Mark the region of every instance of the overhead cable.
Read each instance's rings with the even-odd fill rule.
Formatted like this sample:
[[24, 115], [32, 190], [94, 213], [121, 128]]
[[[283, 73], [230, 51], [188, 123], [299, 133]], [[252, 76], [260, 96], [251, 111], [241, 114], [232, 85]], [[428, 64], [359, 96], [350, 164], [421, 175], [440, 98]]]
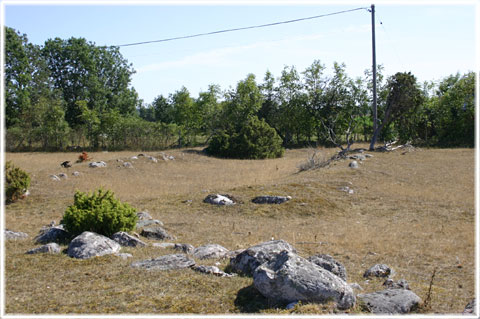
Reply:
[[367, 6], [358, 8], [319, 15], [308, 17], [284, 21], [252, 26], [235, 28], [203, 33], [195, 34], [191, 35], [168, 38], [156, 40], [147, 41], [131, 43], [116, 45], [119, 47], [133, 46], [140, 45], [155, 43], [171, 41], [190, 38], [198, 37], [217, 34], [244, 30], [251, 29], [268, 27], [278, 25], [291, 23], [319, 18], [346, 13], [359, 10], [368, 10]]

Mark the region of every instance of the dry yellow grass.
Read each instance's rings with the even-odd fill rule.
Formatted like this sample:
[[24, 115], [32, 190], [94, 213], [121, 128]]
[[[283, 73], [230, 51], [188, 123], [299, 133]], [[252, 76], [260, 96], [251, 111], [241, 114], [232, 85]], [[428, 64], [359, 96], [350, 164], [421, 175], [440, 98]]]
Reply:
[[[198, 150], [174, 150], [165, 152], [176, 157], [174, 161], [153, 163], [144, 158], [133, 161], [134, 169], [122, 168], [116, 159], [128, 159], [137, 152], [92, 153], [93, 159], [107, 161], [108, 168], [89, 169], [86, 163], [74, 165], [68, 172], [78, 171], [83, 175], [58, 182], [51, 181], [48, 175], [68, 171], [58, 166], [63, 160], [76, 160], [76, 153], [48, 153], [6, 154], [6, 158], [32, 174], [31, 197], [5, 208], [6, 228], [27, 232], [30, 240], [6, 242], [6, 313], [141, 313], [152, 314], [179, 313], [240, 313], [248, 312], [289, 313], [270, 304], [251, 287], [252, 279], [244, 277], [220, 278], [195, 273], [187, 270], [156, 273], [147, 273], [129, 268], [131, 262], [166, 254], [173, 251], [150, 248], [124, 249], [135, 256], [130, 260], [124, 261], [111, 256], [84, 261], [74, 260], [66, 256], [24, 255], [26, 251], [34, 246], [32, 239], [42, 226], [53, 220], [59, 221], [66, 207], [72, 203], [74, 190], [91, 191], [100, 186], [113, 190], [117, 197], [140, 210], [147, 209], [153, 217], [163, 221], [167, 230], [178, 238], [177, 242], [194, 244], [218, 243], [230, 249], [244, 248], [273, 237], [284, 239], [294, 245], [303, 257], [315, 253], [328, 253], [346, 265], [349, 282], [357, 282], [368, 292], [381, 289], [381, 280], [365, 281], [362, 277], [364, 270], [375, 263], [386, 263], [396, 271], [395, 279], [405, 278], [414, 292], [424, 299], [428, 290], [433, 269], [437, 269], [432, 294], [431, 311], [435, 313], [459, 313], [474, 296], [475, 237], [474, 180], [474, 149], [419, 149], [402, 155], [402, 151], [376, 153], [356, 170], [349, 169], [344, 161], [323, 169], [298, 173], [298, 165], [307, 160], [310, 149], [288, 150], [282, 159], [248, 161], [216, 159], [199, 154]], [[230, 193], [241, 200], [242, 204], [231, 207], [214, 207], [201, 202], [208, 193]], [[293, 199], [285, 204], [272, 206], [256, 205], [249, 201], [260, 194], [292, 195]], [[298, 313], [327, 313], [332, 311], [332, 306], [300, 305], [294, 311]], [[338, 189], [349, 185], [355, 193], [350, 195]], [[229, 261], [222, 261], [221, 267], [225, 267]], [[334, 149], [321, 150], [330, 154]], [[148, 154], [158, 157], [157, 151]]]

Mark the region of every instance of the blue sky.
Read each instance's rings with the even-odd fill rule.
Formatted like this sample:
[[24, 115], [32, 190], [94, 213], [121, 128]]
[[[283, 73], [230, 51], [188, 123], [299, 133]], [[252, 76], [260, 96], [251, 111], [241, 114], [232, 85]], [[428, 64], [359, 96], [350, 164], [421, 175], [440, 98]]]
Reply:
[[[160, 94], [166, 96], [185, 86], [195, 98], [211, 84], [219, 84], [223, 90], [233, 87], [249, 73], [255, 74], [258, 82], [262, 82], [266, 71], [270, 70], [277, 78], [284, 67], [294, 65], [300, 73], [317, 59], [331, 69], [334, 61], [345, 63], [347, 72], [352, 77], [362, 76], [365, 69], [371, 68], [371, 15], [366, 9], [352, 12], [300, 22], [259, 29], [248, 30], [182, 40], [121, 48], [121, 53], [133, 66], [136, 71], [132, 78], [132, 84], [145, 102], [149, 103]], [[218, 5], [213, 3], [174, 5], [164, 2], [139, 5], [131, 1], [128, 6], [119, 2], [107, 5], [77, 5], [66, 5], [28, 1], [21, 5], [6, 1], [4, 5], [4, 24], [28, 35], [29, 42], [40, 44], [50, 38], [84, 37], [98, 45], [114, 45], [182, 36], [225, 29], [250, 26], [319, 15], [362, 7], [370, 7], [370, 2], [351, 2], [340, 5], [322, 2], [258, 5]], [[410, 2], [403, 4], [398, 2], [376, 1], [376, 25], [377, 63], [384, 66], [386, 76], [401, 71], [411, 71], [420, 80], [438, 80], [450, 74], [475, 70], [475, 30], [476, 8], [473, 2]]]

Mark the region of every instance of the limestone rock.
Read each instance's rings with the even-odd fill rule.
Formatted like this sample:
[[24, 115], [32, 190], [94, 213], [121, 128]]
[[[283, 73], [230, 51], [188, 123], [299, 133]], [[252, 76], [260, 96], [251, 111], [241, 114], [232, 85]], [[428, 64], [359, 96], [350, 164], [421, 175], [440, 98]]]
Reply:
[[222, 271], [217, 267], [215, 266], [208, 266], [201, 265], [197, 266], [193, 266], [192, 269], [195, 271], [206, 274], [212, 274], [216, 276], [223, 277], [232, 277], [236, 275], [232, 274], [229, 274]]
[[150, 215], [148, 211], [143, 211], [141, 212], [137, 212], [138, 221], [139, 220], [151, 220], [153, 219], [151, 215]]
[[403, 289], [387, 289], [385, 290], [367, 294], [360, 294], [356, 296], [364, 309], [376, 314], [405, 314], [415, 310], [421, 301], [421, 300], [416, 294], [409, 290]]
[[136, 224], [136, 228], [143, 228], [147, 226], [154, 225], [163, 226], [163, 224], [161, 221], [152, 219], [145, 219], [143, 220], [138, 220]]
[[23, 239], [28, 238], [28, 234], [21, 232], [17, 232], [6, 229], [4, 231], [4, 238], [7, 240], [12, 240]]
[[63, 243], [67, 241], [70, 237], [70, 235], [64, 228], [62, 224], [60, 224], [60, 225], [47, 228], [41, 230], [39, 234], [34, 239], [35, 243], [45, 244], [48, 243], [52, 242], [59, 243]]
[[50, 175], [50, 179], [53, 181], [60, 181], [61, 179], [56, 175]]
[[190, 254], [194, 252], [195, 248], [193, 245], [189, 244], [180, 244], [176, 243], [173, 248], [175, 249], [173, 250], [177, 250], [181, 251], [186, 254]]
[[129, 259], [127, 258], [132, 258], [133, 256], [132, 254], [128, 253], [118, 253], [114, 254], [114, 255], [123, 259], [124, 260]]
[[99, 162], [93, 162], [89, 163], [89, 167], [91, 168], [106, 167], [107, 167], [107, 166], [106, 162], [102, 161], [97, 161]]
[[121, 246], [116, 242], [102, 235], [91, 232], [86, 231], [81, 234], [73, 239], [69, 245], [67, 252], [68, 256], [75, 258], [82, 259], [87, 259], [93, 257], [116, 253], [120, 250]]
[[251, 276], [256, 268], [265, 262], [270, 261], [279, 253], [285, 250], [291, 252], [296, 253], [296, 250], [288, 243], [282, 240], [275, 240], [271, 241], [265, 242], [252, 246], [238, 254], [230, 260], [230, 265], [234, 271], [247, 275]]
[[355, 160], [351, 162], [350, 161], [349, 166], [350, 168], [355, 169], [359, 167], [358, 162]]
[[259, 204], [280, 204], [290, 200], [291, 198], [291, 196], [259, 196], [252, 199], [253, 204], [254, 203]]
[[43, 253], [56, 254], [60, 253], [61, 250], [59, 245], [55, 243], [48, 243], [48, 244], [32, 249], [26, 252], [26, 254], [32, 254]]
[[141, 247], [146, 246], [146, 243], [135, 237], [130, 235], [125, 232], [121, 231], [114, 234], [113, 234], [111, 238], [122, 246], [135, 247]]
[[128, 162], [124, 162], [123, 165], [123, 167], [128, 168], [133, 168], [133, 167], [132, 163]]
[[203, 201], [204, 203], [208, 203], [216, 205], [223, 205], [228, 206], [236, 204], [232, 196], [224, 194], [209, 194]]
[[147, 238], [154, 239], [158, 239], [162, 240], [169, 239], [174, 239], [174, 237], [168, 234], [166, 230], [159, 226], [153, 226], [155, 227], [144, 228], [141, 233], [141, 235]]
[[189, 258], [183, 254], [171, 254], [148, 260], [140, 261], [132, 263], [131, 266], [135, 268], [140, 268], [148, 270], [166, 270], [179, 269], [191, 267], [195, 265], [195, 261]]
[[388, 266], [384, 264], [375, 264], [375, 265], [366, 270], [363, 276], [364, 278], [368, 278], [372, 276], [379, 277], [388, 277], [393, 272], [391, 268]]
[[339, 309], [347, 309], [353, 307], [356, 299], [352, 289], [347, 283], [334, 274], [311, 262], [291, 252], [283, 251], [271, 260], [257, 267], [253, 274], [254, 286], [262, 295], [271, 300], [284, 303], [290, 303], [296, 301], [313, 302], [324, 303], [332, 300], [335, 301]]
[[210, 244], [202, 246], [201, 246], [194, 249], [193, 253], [193, 257], [199, 259], [218, 259], [222, 258], [227, 254], [229, 250], [222, 246], [217, 244]]
[[167, 248], [173, 248], [177, 245], [173, 243], [153, 243], [152, 246], [158, 248], [166, 249]]
[[387, 288], [394, 289], [406, 289], [410, 290], [408, 283], [405, 279], [401, 279], [395, 282], [391, 279], [387, 279], [383, 284], [383, 286], [386, 286]]
[[309, 257], [308, 260], [334, 274], [339, 277], [345, 281], [347, 281], [347, 275], [345, 267], [339, 262], [335, 260], [332, 256], [325, 254], [320, 254]]

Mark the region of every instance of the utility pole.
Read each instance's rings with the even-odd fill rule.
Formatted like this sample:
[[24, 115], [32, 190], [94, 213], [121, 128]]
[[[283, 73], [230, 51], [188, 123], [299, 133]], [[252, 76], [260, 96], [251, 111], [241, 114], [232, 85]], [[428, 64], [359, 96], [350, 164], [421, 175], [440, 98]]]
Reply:
[[377, 131], [376, 133], [377, 127], [377, 104], [376, 71], [376, 58], [375, 35], [375, 5], [372, 3], [371, 7], [372, 39], [372, 55], [373, 65], [372, 69], [373, 73], [373, 136], [372, 141], [370, 145], [370, 150], [374, 150], [374, 145], [376, 141]]

